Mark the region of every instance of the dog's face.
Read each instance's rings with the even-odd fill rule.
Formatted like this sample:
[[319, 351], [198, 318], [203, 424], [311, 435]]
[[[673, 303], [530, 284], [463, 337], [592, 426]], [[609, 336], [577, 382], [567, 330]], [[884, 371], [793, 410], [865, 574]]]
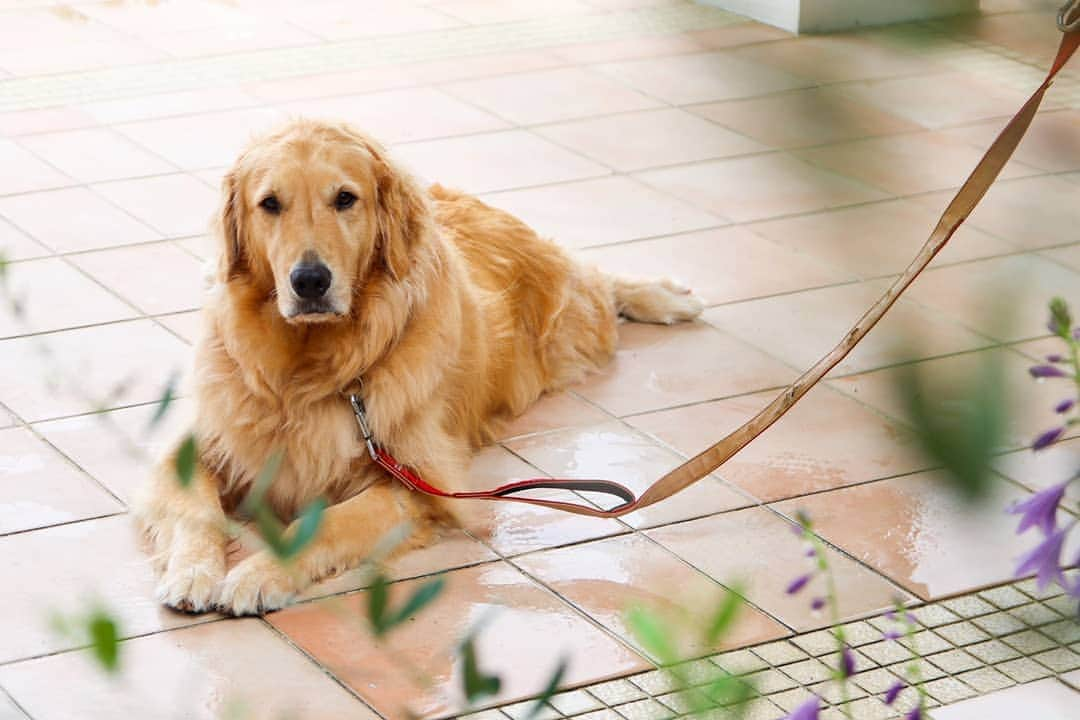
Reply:
[[423, 197], [410, 179], [391, 165], [381, 148], [363, 136], [341, 126], [299, 121], [250, 147], [225, 179], [221, 222], [225, 243], [225, 279], [243, 278], [275, 300], [278, 311], [290, 323], [332, 322], [349, 316], [357, 288], [379, 270], [397, 276], [407, 272], [409, 248], [427, 213]]

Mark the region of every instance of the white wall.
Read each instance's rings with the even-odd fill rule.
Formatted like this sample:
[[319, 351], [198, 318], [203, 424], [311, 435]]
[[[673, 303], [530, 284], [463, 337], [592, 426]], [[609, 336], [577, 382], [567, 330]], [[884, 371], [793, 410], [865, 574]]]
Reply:
[[876, 25], [972, 12], [978, 9], [978, 0], [696, 0], [701, 3], [716, 6], [792, 32], [826, 32], [868, 25]]

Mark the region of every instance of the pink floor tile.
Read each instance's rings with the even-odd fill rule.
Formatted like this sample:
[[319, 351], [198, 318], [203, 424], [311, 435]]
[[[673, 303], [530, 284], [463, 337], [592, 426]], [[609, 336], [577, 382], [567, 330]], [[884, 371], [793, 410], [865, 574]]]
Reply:
[[[121, 671], [117, 677], [107, 677], [86, 651], [53, 656], [0, 668], [0, 680], [24, 708], [42, 720], [77, 717], [93, 720], [127, 716], [150, 720], [165, 720], [181, 716], [195, 720], [210, 720], [237, 715], [254, 720], [337, 718], [344, 720], [375, 720], [380, 717], [258, 619], [246, 619], [215, 623], [134, 639], [121, 645]], [[62, 687], [57, 686], [55, 678], [64, 677]]]
[[16, 228], [8, 222], [0, 219], [0, 253], [6, 261], [23, 260], [47, 256], [51, 254], [49, 249], [31, 239], [28, 235]]
[[115, 513], [122, 510], [122, 506], [92, 480], [29, 431], [21, 428], [0, 431], [0, 535]]
[[[0, 198], [0, 213], [29, 236], [56, 252], [69, 252], [145, 242], [160, 239], [160, 234], [99, 195], [85, 188], [66, 189]], [[157, 201], [164, 204], [165, 198]], [[130, 181], [136, 183], [151, 181]]]
[[807, 79], [754, 62], [740, 58], [730, 52], [719, 52], [629, 61], [600, 65], [601, 70], [648, 94], [674, 104], [698, 103], [748, 97], [809, 86], [813, 83]]
[[434, 84], [513, 73], [532, 71], [564, 65], [563, 61], [550, 52], [537, 50], [499, 52], [456, 58], [410, 63], [399, 67], [415, 82], [422, 84]]
[[1062, 398], [1062, 385], [1033, 381], [1028, 372], [1031, 362], [1014, 353], [1004, 350], [985, 350], [924, 361], [911, 368], [893, 368], [827, 381], [831, 385], [893, 418], [907, 421], [910, 416], [907, 401], [900, 392], [901, 383], [909, 369], [914, 369], [923, 383], [927, 404], [932, 412], [947, 413], [958, 388], [965, 386], [982, 373], [988, 363], [999, 363], [1003, 379], [1003, 401], [1006, 408], [1003, 449], [1015, 449], [1029, 446], [1036, 436], [1059, 423], [1053, 408]]
[[0, 136], [13, 137], [44, 132], [56, 132], [96, 126], [97, 122], [94, 117], [82, 108], [70, 106], [4, 112], [0, 114]]
[[609, 415], [598, 408], [570, 392], [566, 391], [545, 395], [520, 416], [508, 421], [504, 426], [500, 434], [502, 439], [513, 438], [558, 429], [598, 423], [610, 419]]
[[126, 515], [64, 525], [0, 538], [0, 561], [5, 569], [5, 592], [0, 595], [0, 628], [6, 640], [0, 648], [0, 663], [86, 645], [84, 639], [59, 636], [50, 624], [50, 618], [56, 613], [72, 616], [93, 610], [96, 602], [108, 610], [118, 620], [122, 638], [201, 622], [214, 617], [185, 615], [165, 609], [153, 598], [154, 576], [146, 556], [137, 546], [135, 531]]
[[325, 118], [334, 121], [346, 121], [384, 143], [395, 143], [482, 132], [507, 128], [509, 124], [496, 116], [465, 103], [436, 88], [409, 88], [361, 95], [298, 101], [278, 106], [292, 116]]
[[258, 99], [236, 87], [223, 87], [165, 93], [93, 102], [80, 106], [82, 111], [103, 124], [114, 124], [154, 119], [171, 116], [210, 112], [257, 105]]
[[318, 42], [318, 38], [313, 34], [284, 23], [266, 22], [258, 25], [213, 27], [163, 34], [157, 34], [146, 39], [148, 44], [178, 58], [190, 58], [231, 53], [313, 45]]
[[745, 222], [814, 211], [883, 199], [887, 196], [881, 191], [785, 154], [770, 154], [760, 156], [730, 159], [640, 173], [635, 176], [655, 187], [715, 214], [741, 222]]
[[75, 182], [12, 141], [0, 139], [0, 165], [6, 169], [0, 177], [0, 195], [29, 192], [73, 184]]
[[839, 34], [834, 36], [800, 37], [782, 41], [754, 45], [737, 51], [738, 57], [768, 65], [824, 84], [905, 76], [922, 76], [941, 71], [941, 67], [914, 52], [904, 52], [874, 44], [854, 34]]
[[[959, 187], [979, 162], [983, 152], [942, 133], [926, 132], [842, 143], [798, 152], [799, 157], [820, 166], [896, 195], [909, 195]], [[1002, 173], [1002, 178], [1020, 177], [1033, 174], [1034, 170], [1014, 161]]]
[[[555, 547], [628, 532], [630, 528], [616, 520], [591, 518], [523, 504], [485, 501], [461, 501], [456, 509], [470, 534], [488, 544], [504, 557], [545, 548]], [[501, 447], [490, 447], [478, 453], [469, 472], [469, 489], [489, 489], [515, 480], [542, 477], [542, 473]], [[545, 497], [582, 504], [583, 498], [572, 493], [553, 491], [538, 491]]]
[[30, 422], [160, 399], [169, 377], [186, 364], [188, 347], [176, 337], [146, 319], [0, 341], [0, 401]]
[[[840, 341], [862, 315], [885, 292], [887, 281], [874, 281], [820, 289], [711, 308], [705, 314], [706, 321], [723, 331], [741, 339], [802, 371], [807, 369]], [[992, 344], [990, 340], [902, 298], [881, 321], [835, 369], [836, 373], [857, 372], [910, 360], [974, 349]]]
[[341, 96], [400, 88], [417, 84], [417, 80], [400, 66], [379, 66], [353, 71], [308, 75], [252, 82], [243, 86], [243, 91], [249, 96], [271, 102], [287, 102], [308, 99]]
[[696, 106], [691, 111], [773, 148], [794, 148], [919, 130], [918, 126], [873, 107], [847, 98], [830, 88], [810, 88], [803, 90], [757, 98]]
[[[813, 580], [801, 594], [789, 595], [784, 590], [794, 579], [811, 570], [803, 544], [793, 531], [794, 525], [767, 509], [758, 507], [696, 520], [649, 531], [649, 536], [716, 580], [725, 584], [744, 583], [746, 597], [759, 608], [799, 631], [827, 625], [830, 621], [810, 609], [811, 599], [824, 591], [824, 580], [820, 577]], [[833, 569], [841, 618], [849, 618], [876, 613], [891, 607], [896, 597], [903, 595], [898, 589], [858, 563], [830, 550], [828, 560]]]
[[61, 171], [80, 182], [85, 183], [175, 172], [176, 167], [141, 148], [112, 130], [104, 129], [87, 129], [35, 135], [20, 139], [22, 145]]
[[586, 116], [624, 112], [659, 107], [658, 101], [624, 86], [594, 71], [572, 68], [561, 68], [458, 82], [445, 86], [445, 91], [520, 125], [562, 121]]
[[8, 290], [20, 305], [18, 315], [6, 302], [0, 308], [0, 337], [9, 337], [89, 325], [135, 317], [137, 313], [129, 306], [63, 260], [52, 258], [17, 263], [8, 270]]
[[[1075, 131], [1080, 119], [1080, 112], [1072, 110], [1041, 112], [1036, 117], [1014, 156], [1016, 160], [1026, 165], [1050, 172], [1059, 172], [1080, 170], [1080, 138]], [[1004, 125], [1002, 118], [948, 130], [948, 134], [983, 149], [988, 148]]]
[[1052, 297], [1061, 296], [1074, 307], [1080, 306], [1080, 274], [1036, 255], [1018, 255], [978, 261], [936, 269], [926, 273], [915, 282], [909, 294], [910, 298], [987, 336], [1009, 341], [1043, 335], [1048, 318], [1048, 303]]
[[1076, 244], [1068, 247], [1059, 248], [1045, 251], [1040, 254], [1068, 267], [1080, 273], [1080, 244]]
[[408, 5], [404, 3], [389, 5], [382, 3], [373, 6], [377, 11], [357, 12], [356, 3], [349, 0], [332, 0], [327, 2], [291, 5], [284, 9], [283, 16], [287, 21], [324, 39], [333, 40], [433, 31], [458, 26], [462, 23], [448, 15], [429, 8]]
[[201, 311], [190, 311], [156, 317], [157, 321], [163, 325], [187, 343], [194, 344], [199, 336], [202, 326]]
[[[422, 717], [442, 715], [462, 706], [460, 665], [451, 658], [456, 643], [480, 620], [486, 620], [477, 639], [477, 653], [486, 670], [514, 667], [516, 671], [503, 673], [503, 689], [492, 702], [506, 702], [537, 693], [563, 655], [571, 660], [564, 682], [568, 685], [647, 669], [650, 665], [543, 588], [503, 562], [447, 573], [444, 595], [412, 621], [391, 632], [384, 641], [376, 641], [362, 623], [364, 594], [342, 599], [333, 598], [272, 614], [267, 620], [385, 716], [398, 717], [408, 708]], [[432, 683], [427, 689], [419, 688], [398, 666], [385, 648], [422, 670]], [[402, 593], [415, 586], [413, 581], [392, 586], [391, 605], [402, 603]], [[342, 612], [356, 618], [355, 622], [342, 622]]]
[[542, 236], [549, 237], [565, 247], [581, 248], [694, 230], [724, 224], [724, 220], [668, 196], [630, 178], [622, 177], [608, 177], [598, 179], [489, 194], [483, 197], [484, 201], [518, 216], [533, 227]]
[[203, 290], [202, 262], [170, 243], [155, 243], [136, 247], [122, 248], [78, 255], [71, 260], [100, 283], [147, 314], [158, 314], [192, 309], [201, 306]]
[[[682, 457], [625, 426], [615, 422], [588, 427], [571, 429], [512, 441], [504, 445], [549, 476], [589, 479], [607, 479], [623, 484], [639, 496], [655, 481], [682, 462]], [[709, 477], [665, 502], [625, 515], [623, 521], [634, 527], [654, 526], [746, 506], [752, 502], [714, 477]], [[613, 504], [608, 498], [589, 497], [605, 507]]]
[[742, 228], [735, 227], [622, 244], [584, 251], [578, 256], [608, 272], [640, 277], [672, 277], [691, 289], [708, 305], [735, 301], [839, 283], [850, 280], [851, 276], [761, 238]]
[[494, 3], [483, 0], [440, 0], [430, 4], [433, 9], [470, 24], [502, 23], [542, 17], [555, 17], [567, 15], [577, 15], [595, 12], [595, 6], [580, 0], [555, 0], [539, 5], [529, 0], [504, 0]]
[[[965, 73], [954, 72], [927, 76], [922, 74], [900, 78], [852, 83], [844, 86], [842, 92], [852, 98], [873, 105], [893, 114], [929, 128], [940, 128], [991, 119], [1011, 117], [1027, 99], [1026, 93], [995, 84], [988, 84]], [[957, 97], [964, 97], [964, 102], [956, 102]]]
[[256, 109], [232, 110], [171, 118], [142, 121], [116, 126], [120, 133], [178, 167], [188, 170], [231, 164], [243, 148], [256, 136], [271, 129], [284, 119], [284, 114], [276, 110], [261, 108]]
[[106, 68], [159, 61], [168, 58], [166, 54], [142, 42], [121, 37], [106, 41], [74, 41], [60, 45], [49, 44], [12, 49], [0, 49], [0, 67], [14, 75], [24, 77], [40, 75], [81, 72]]
[[787, 628], [753, 607], [743, 607], [731, 633], [710, 644], [703, 636], [724, 597], [725, 591], [710, 578], [643, 536], [634, 535], [594, 542], [583, 545], [531, 554], [515, 561], [521, 568], [557, 592], [585, 613], [644, 654], [648, 654], [627, 624], [626, 615], [632, 609], [641, 608], [662, 619], [677, 635], [671, 639], [683, 659], [716, 653], [723, 650], [772, 640], [788, 634]]
[[164, 235], [174, 237], [202, 234], [206, 232], [218, 203], [218, 194], [191, 175], [175, 174], [153, 178], [105, 183], [95, 186], [94, 190]]
[[34, 430], [122, 501], [130, 502], [134, 492], [148, 477], [154, 464], [188, 427], [192, 406], [187, 400], [176, 400], [168, 409], [157, 425], [151, 425], [151, 420], [158, 410], [158, 404], [152, 404], [34, 424]]
[[890, 479], [790, 501], [774, 506], [790, 517], [799, 509], [810, 515], [816, 531], [826, 539], [925, 599], [937, 598], [1011, 580], [1018, 558], [1037, 543], [1036, 536], [1015, 536], [1017, 518], [1006, 514], [1004, 509], [1027, 494], [1004, 482], [981, 505], [974, 507], [952, 492], [941, 475], [932, 472], [912, 476]]
[[[665, 109], [622, 114], [587, 119], [545, 127], [537, 130], [539, 134], [623, 172], [761, 152], [770, 148], [744, 136], [679, 109]], [[627, 142], [627, 138], [634, 138], [633, 142]]]
[[[906, 268], [929, 237], [939, 218], [936, 208], [909, 200], [892, 200], [814, 214], [752, 224], [750, 228], [754, 233], [777, 243], [801, 252], [862, 278], [870, 278], [898, 274]], [[939, 265], [1013, 252], [1015, 246], [968, 224], [962, 227], [933, 262]]]
[[627, 323], [620, 326], [620, 343], [615, 359], [603, 370], [591, 376], [575, 389], [577, 393], [611, 413], [620, 416], [734, 395], [785, 385], [795, 376], [787, 367], [726, 334], [720, 333], [704, 323], [696, 322], [690, 324], [666, 326]]
[[609, 174], [605, 168], [524, 131], [506, 131], [475, 136], [419, 142], [400, 146], [395, 149], [395, 155], [426, 180], [462, 189], [468, 192], [479, 193], [566, 181]]
[[[970, 217], [968, 224], [994, 235], [1019, 248], [1032, 249], [1063, 245], [1075, 241], [1075, 216], [1070, 205], [1077, 191], [1076, 185], [1060, 177], [1045, 176], [996, 182]], [[951, 194], [935, 194], [918, 200], [935, 210], [944, 209]]]
[[[738, 453], [716, 471], [719, 476], [765, 502], [919, 470], [931, 466], [918, 450], [913, 436], [907, 430], [837, 392], [826, 387], [814, 390], [762, 436]], [[773, 400], [774, 392], [752, 395], [639, 416], [629, 419], [633, 426], [658, 438], [686, 455], [696, 454], [737, 428]]]

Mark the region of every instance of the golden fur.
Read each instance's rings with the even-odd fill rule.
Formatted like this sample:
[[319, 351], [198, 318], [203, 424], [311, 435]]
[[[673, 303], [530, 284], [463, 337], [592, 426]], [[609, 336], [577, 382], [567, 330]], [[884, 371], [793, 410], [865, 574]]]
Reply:
[[[159, 600], [193, 612], [215, 608], [240, 615], [278, 608], [312, 582], [358, 563], [385, 532], [406, 520], [415, 528], [414, 543], [427, 542], [433, 530], [452, 522], [452, 505], [409, 492], [372, 465], [343, 392], [361, 378], [372, 428], [379, 443], [434, 484], [449, 490], [462, 489], [472, 450], [493, 438], [499, 420], [521, 413], [544, 392], [568, 385], [609, 360], [615, 348], [617, 315], [653, 322], [672, 322], [697, 316], [701, 302], [673, 283], [621, 280], [582, 266], [516, 218], [462, 193], [435, 186], [425, 192], [376, 142], [346, 126], [300, 120], [250, 145], [224, 179], [218, 234], [222, 253], [204, 311], [204, 333], [195, 354], [196, 437], [200, 455], [192, 488], [181, 488], [175, 478], [175, 450], [162, 460], [137, 503], [135, 512], [152, 543], [160, 573]], [[269, 457], [279, 449], [285, 459], [267, 497], [281, 517], [290, 517], [313, 497], [324, 496], [331, 502], [315, 540], [287, 569], [263, 551], [226, 570], [227, 519]], [[332, 272], [332, 283], [316, 307], [290, 290], [290, 271], [317, 258]]]

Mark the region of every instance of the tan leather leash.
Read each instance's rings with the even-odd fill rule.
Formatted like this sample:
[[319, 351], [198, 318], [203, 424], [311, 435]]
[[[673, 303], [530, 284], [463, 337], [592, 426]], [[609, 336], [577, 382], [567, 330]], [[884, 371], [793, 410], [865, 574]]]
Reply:
[[[652, 505], [677, 493], [713, 472], [782, 417], [835, 366], [845, 358], [858, 343], [878, 322], [942, 249], [987, 192], [1024, 137], [1052, 81], [1073, 55], [1080, 44], [1080, 0], [1071, 0], [1058, 14], [1058, 25], [1065, 33], [1056, 57], [1045, 80], [994, 141], [943, 213], [931, 235], [907, 269], [857, 322], [836, 347], [779, 394], [773, 401], [750, 420], [718, 442], [660, 478], [638, 498], [625, 486], [606, 480], [587, 480], [539, 478], [514, 482], [486, 491], [453, 493], [444, 491], [428, 483], [414, 471], [398, 462], [390, 453], [375, 442], [367, 422], [363, 399], [358, 395], [351, 395], [350, 400], [372, 459], [394, 477], [413, 490], [435, 496], [462, 499], [486, 499], [511, 501], [552, 508], [575, 514], [605, 518], [618, 517]], [[608, 510], [570, 502], [517, 496], [516, 493], [538, 489], [562, 489], [609, 494], [623, 501], [621, 505]]]

